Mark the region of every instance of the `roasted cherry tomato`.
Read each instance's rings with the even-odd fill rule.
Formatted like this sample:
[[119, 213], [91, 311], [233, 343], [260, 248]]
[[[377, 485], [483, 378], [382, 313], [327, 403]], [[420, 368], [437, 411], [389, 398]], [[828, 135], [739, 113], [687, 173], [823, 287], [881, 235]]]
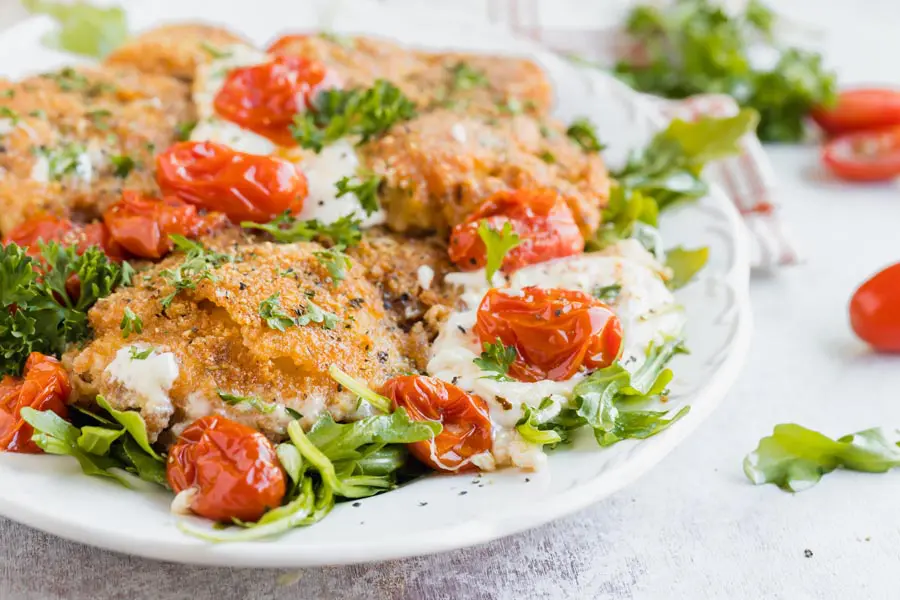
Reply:
[[893, 179], [900, 175], [900, 126], [882, 130], [849, 134], [836, 138], [825, 145], [822, 152], [822, 160], [826, 167], [838, 177], [852, 181], [879, 181]]
[[557, 192], [549, 189], [501, 191], [495, 194], [479, 206], [473, 214], [453, 229], [450, 239], [449, 252], [450, 259], [463, 270], [473, 270], [483, 267], [486, 261], [485, 245], [478, 233], [479, 223], [484, 219], [492, 229], [500, 232], [507, 221], [519, 236], [521, 243], [506, 254], [502, 266], [503, 271], [511, 271], [532, 264], [581, 253], [585, 242], [572, 213], [565, 201]]
[[233, 221], [268, 222], [285, 211], [299, 212], [307, 195], [307, 180], [291, 163], [278, 158], [254, 155], [235, 151], [227, 146], [212, 142], [182, 142], [174, 145], [157, 157], [157, 181], [165, 195], [174, 195], [185, 201], [211, 211], [223, 212]]
[[311, 103], [313, 96], [324, 84], [328, 73], [323, 64], [300, 56], [280, 55], [267, 63], [237, 68], [230, 71], [214, 100], [215, 111], [223, 118], [266, 137], [283, 147], [297, 145], [289, 129], [297, 113], [305, 110]]
[[200, 418], [185, 429], [170, 450], [167, 461], [167, 480], [176, 493], [189, 489], [197, 490], [189, 507], [198, 515], [221, 522], [229, 522], [234, 518], [246, 521], [256, 521], [269, 509], [280, 506], [286, 491], [285, 477], [273, 446], [266, 437], [254, 429], [220, 416], [213, 415]]
[[148, 198], [135, 191], [124, 191], [121, 200], [107, 209], [102, 217], [111, 237], [131, 254], [144, 258], [157, 259], [162, 257], [172, 250], [173, 243], [168, 236], [175, 233], [192, 239], [226, 226], [228, 218], [222, 213], [210, 213], [204, 216], [199, 214], [196, 207], [172, 196], [161, 199]]
[[479, 306], [474, 331], [482, 344], [501, 342], [506, 346], [515, 348], [518, 356], [509, 369], [509, 375], [521, 381], [531, 382], [546, 379], [561, 381], [571, 378], [580, 368], [595, 369], [608, 366], [619, 357], [622, 347], [622, 330], [620, 320], [609, 307], [586, 293], [574, 290], [526, 287], [517, 295], [511, 295], [499, 289], [490, 289]]
[[419, 460], [437, 471], [470, 471], [478, 468], [471, 460], [473, 456], [490, 451], [492, 447], [492, 427], [486, 402], [478, 396], [467, 393], [454, 385], [435, 378], [423, 376], [402, 376], [389, 379], [380, 392], [391, 399], [395, 407], [404, 407], [412, 420], [428, 420], [441, 422], [443, 428], [441, 433], [432, 440], [417, 442], [408, 445], [410, 452]]
[[884, 128], [900, 124], [900, 90], [884, 89], [856, 89], [840, 92], [835, 106], [828, 109], [820, 108], [812, 111], [812, 117], [821, 128], [830, 135], [837, 135], [854, 132]]
[[77, 244], [79, 254], [91, 246], [97, 245], [113, 260], [123, 260], [123, 250], [115, 241], [111, 239], [104, 225], [98, 222], [82, 226], [76, 225], [68, 219], [48, 214], [41, 214], [26, 221], [15, 228], [2, 240], [4, 244], [11, 242], [23, 247], [27, 247], [29, 256], [40, 257], [41, 251], [38, 243], [56, 241], [66, 245]]
[[857, 336], [879, 351], [886, 352], [900, 352], [900, 262], [884, 269], [862, 284], [853, 295], [849, 308], [851, 325]]
[[67, 400], [71, 392], [71, 388], [68, 375], [57, 359], [33, 351], [26, 361], [23, 378], [16, 378], [6, 375], [0, 382], [0, 450], [22, 453], [41, 453], [41, 449], [32, 441], [33, 428], [21, 418], [21, 409], [27, 406], [39, 411], [51, 410], [64, 419], [68, 419]]

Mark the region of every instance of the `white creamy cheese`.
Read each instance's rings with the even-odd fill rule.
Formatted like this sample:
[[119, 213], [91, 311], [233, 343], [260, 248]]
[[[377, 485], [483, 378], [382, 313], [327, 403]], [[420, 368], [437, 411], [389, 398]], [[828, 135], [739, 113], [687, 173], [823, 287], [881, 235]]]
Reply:
[[117, 382], [143, 400], [142, 412], [151, 413], [171, 414], [173, 407], [168, 393], [179, 374], [178, 360], [172, 352], [161, 352], [154, 348], [146, 358], [141, 359], [133, 357], [152, 348], [144, 344], [137, 344], [121, 347], [105, 370], [112, 382]]
[[[602, 252], [574, 256], [528, 266], [515, 272], [504, 284], [495, 275], [494, 286], [507, 286], [508, 293], [514, 294], [529, 286], [578, 290], [590, 293], [596, 287], [620, 285], [621, 289], [612, 305], [622, 324], [624, 335], [623, 365], [632, 371], [643, 363], [647, 346], [653, 341], [680, 334], [685, 318], [662, 278], [665, 268], [637, 243], [629, 239]], [[548, 396], [555, 403], [549, 408], [558, 411], [571, 395], [574, 388], [586, 375], [581, 372], [564, 381], [543, 380], [535, 382], [497, 381], [483, 377], [486, 373], [472, 362], [481, 354], [482, 348], [472, 330], [477, 318], [477, 308], [488, 288], [483, 270], [474, 272], [448, 274], [444, 281], [462, 286], [462, 299], [465, 309], [452, 312], [434, 343], [427, 371], [431, 375], [454, 384], [483, 398], [488, 402], [495, 427], [494, 456], [498, 464], [512, 464], [525, 468], [539, 468], [545, 461], [540, 448], [523, 440], [513, 428], [522, 414], [523, 403], [536, 408]]]
[[50, 180], [50, 170], [49, 161], [47, 157], [43, 155], [37, 155], [29, 175], [30, 179], [38, 183], [47, 184]]
[[430, 289], [435, 274], [433, 269], [427, 265], [421, 265], [417, 270], [417, 279], [420, 286], [426, 290]]

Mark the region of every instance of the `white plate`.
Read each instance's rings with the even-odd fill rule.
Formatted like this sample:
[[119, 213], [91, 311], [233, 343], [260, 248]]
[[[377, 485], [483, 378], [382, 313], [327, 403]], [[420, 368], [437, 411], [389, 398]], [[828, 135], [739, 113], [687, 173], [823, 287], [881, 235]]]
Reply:
[[[748, 298], [748, 250], [743, 226], [730, 201], [717, 189], [705, 199], [665, 215], [661, 226], [667, 246], [710, 246], [711, 259], [700, 280], [677, 293], [688, 314], [687, 338], [692, 354], [675, 358], [672, 408], [687, 403], [693, 407], [687, 417], [662, 434], [643, 442], [625, 442], [601, 451], [589, 436], [568, 449], [551, 455], [548, 468], [537, 474], [511, 470], [481, 476], [433, 476], [355, 505], [341, 503], [323, 522], [271, 541], [239, 544], [208, 544], [179, 533], [168, 510], [170, 496], [161, 492], [137, 493], [80, 473], [75, 461], [60, 457], [0, 455], [0, 514], [65, 538], [114, 550], [166, 560], [219, 565], [281, 567], [306, 566], [381, 560], [447, 550], [487, 541], [543, 524], [594, 503], [637, 479], [683, 440], [718, 404], [734, 380], [748, 348], [751, 325]], [[416, 45], [527, 54], [539, 60], [555, 82], [559, 117], [589, 116], [597, 125], [611, 161], [621, 160], [627, 150], [647, 140], [661, 118], [627, 89], [602, 73], [582, 68], [486, 25], [458, 25], [434, 13], [391, 15], [378, 6], [354, 2], [352, 9], [331, 14], [333, 30], [377, 33]], [[159, 23], [215, 15], [214, 19], [262, 44], [281, 32], [316, 28], [318, 16], [309, 3], [273, 0], [233, 3], [187, 0], [158, 0], [128, 6], [133, 28], [142, 29]], [[0, 55], [17, 58], [2, 63], [2, 75], [17, 76], [73, 62], [71, 57], [42, 48], [39, 39], [52, 25], [43, 19], [31, 19], [0, 36]]]

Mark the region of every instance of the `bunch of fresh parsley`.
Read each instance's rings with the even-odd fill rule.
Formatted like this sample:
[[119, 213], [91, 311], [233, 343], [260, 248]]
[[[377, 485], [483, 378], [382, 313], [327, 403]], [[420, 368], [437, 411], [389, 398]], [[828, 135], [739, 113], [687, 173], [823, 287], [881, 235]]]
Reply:
[[60, 355], [68, 344], [87, 339], [91, 332], [86, 313], [97, 300], [108, 295], [120, 284], [130, 282], [131, 269], [125, 262], [121, 265], [111, 262], [99, 248], [91, 247], [79, 256], [76, 246], [63, 246], [54, 241], [41, 246], [40, 262], [27, 254], [24, 248], [12, 243], [0, 248], [0, 360], [0, 374], [18, 375], [30, 353], [35, 351], [51, 355]]
[[765, 44], [774, 48], [772, 28], [775, 18], [772, 12], [757, 0], [752, 0], [742, 15], [731, 17], [712, 0], [678, 0], [668, 7], [638, 6], [628, 17], [625, 30], [641, 47], [639, 60], [619, 62], [615, 70], [616, 74], [635, 89], [669, 98], [682, 98], [701, 93], [721, 93], [733, 96], [742, 106], [756, 108], [761, 118], [757, 135], [764, 141], [797, 141], [804, 136], [804, 119], [813, 107], [834, 103], [836, 96], [836, 79], [834, 74], [824, 69], [820, 55], [796, 48], [778, 49], [780, 57], [772, 69], [758, 68], [750, 60], [750, 48], [755, 44]]

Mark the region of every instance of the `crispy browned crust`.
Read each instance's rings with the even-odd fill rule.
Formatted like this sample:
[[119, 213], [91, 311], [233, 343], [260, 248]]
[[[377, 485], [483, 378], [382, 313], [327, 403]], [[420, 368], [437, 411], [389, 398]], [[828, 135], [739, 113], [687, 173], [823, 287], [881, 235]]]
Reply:
[[600, 211], [607, 201], [609, 185], [608, 175], [600, 155], [585, 152], [567, 137], [562, 126], [551, 119], [540, 120], [522, 115], [504, 119], [464, 116], [448, 110], [438, 110], [396, 126], [385, 136], [362, 147], [365, 164], [384, 178], [381, 202], [387, 213], [387, 224], [396, 231], [407, 232], [435, 231], [445, 234], [449, 228], [461, 222], [486, 198], [500, 190], [540, 186], [555, 188], [565, 197], [585, 235], [595, 231], [600, 221]]
[[[155, 152], [163, 150], [175, 141], [177, 124], [194, 118], [186, 85], [169, 77], [149, 75], [130, 69], [84, 69], [78, 68], [30, 78], [16, 83], [0, 81], [0, 93], [8, 97], [3, 103], [17, 115], [17, 122], [3, 138], [3, 151], [0, 155], [0, 167], [4, 174], [0, 181], [0, 232], [5, 233], [40, 210], [87, 220], [98, 216], [104, 208], [119, 198], [124, 187], [154, 194], [156, 187], [153, 172]], [[79, 147], [90, 157], [90, 179], [70, 172], [56, 180], [38, 181], [31, 176], [42, 153], [56, 151], [66, 147]], [[116, 170], [112, 157], [127, 156], [134, 160], [134, 168], [124, 177], [115, 175]]]
[[[284, 434], [284, 413], [265, 414], [226, 404], [218, 397], [217, 390], [280, 402], [314, 421], [318, 407], [324, 407], [343, 420], [356, 408], [355, 397], [343, 391], [326, 373], [332, 364], [377, 389], [388, 377], [411, 369], [401, 352], [405, 339], [390, 314], [385, 311], [379, 289], [365, 278], [365, 268], [356, 263], [337, 286], [313, 253], [323, 248], [315, 243], [286, 244], [257, 243], [237, 247], [214, 244], [240, 258], [215, 270], [215, 281], [204, 280], [194, 289], [181, 292], [164, 312], [159, 301], [173, 290], [159, 274], [184, 260], [184, 255], [174, 255], [139, 276], [136, 287], [124, 288], [97, 303], [89, 314], [96, 336], [83, 350], [71, 350], [65, 361], [75, 377], [78, 401], [90, 403], [99, 392], [116, 408], [141, 408], [153, 438], [167, 427], [178, 427], [213, 411], [256, 427], [275, 438]], [[175, 409], [171, 412], [146, 410], [146, 400], [124, 389], [103, 372], [120, 348], [137, 343], [146, 343], [176, 355], [180, 373], [169, 394]], [[333, 330], [314, 323], [289, 327], [283, 332], [268, 327], [259, 314], [261, 302], [277, 293], [284, 312], [304, 311], [310, 301], [342, 319]], [[124, 339], [120, 326], [126, 306], [143, 321], [143, 332]]]
[[193, 81], [195, 69], [198, 65], [211, 59], [211, 54], [203, 47], [205, 43], [214, 48], [236, 43], [248, 43], [243, 38], [225, 29], [197, 23], [187, 23], [162, 26], [140, 34], [110, 54], [105, 61], [108, 65], [123, 65], [147, 73], [171, 76], [186, 81]]

